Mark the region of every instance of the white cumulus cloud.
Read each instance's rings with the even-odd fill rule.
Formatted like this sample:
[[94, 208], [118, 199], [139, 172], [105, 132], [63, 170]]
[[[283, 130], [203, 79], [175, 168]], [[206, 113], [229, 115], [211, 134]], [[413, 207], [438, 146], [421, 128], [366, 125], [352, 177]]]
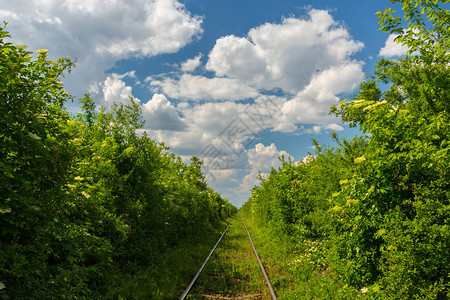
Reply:
[[[144, 128], [152, 130], [176, 131], [182, 131], [187, 129], [187, 126], [178, 113], [178, 111], [163, 94], [154, 94], [152, 98], [146, 103], [141, 106], [144, 119], [146, 123]], [[139, 104], [142, 102], [133, 96], [132, 87], [127, 85], [123, 80], [126, 77], [136, 79], [135, 71], [131, 71], [124, 74], [117, 74], [115, 73], [108, 75], [105, 81], [97, 84], [91, 85], [90, 90], [91, 93], [103, 95], [101, 104], [105, 105], [106, 107], [110, 106], [113, 102], [118, 103], [129, 104], [131, 98]]]
[[362, 69], [362, 64], [357, 62], [349, 62], [349, 63], [330, 68], [314, 76], [306, 87], [295, 95], [292, 99], [284, 103], [282, 109], [282, 113], [274, 130], [282, 132], [291, 132], [296, 130], [295, 124], [301, 123], [304, 124], [332, 124], [337, 121], [335, 117], [329, 115], [330, 106], [339, 101], [338, 94], [345, 92], [349, 92], [356, 88], [359, 83], [363, 80], [364, 76]]
[[89, 93], [100, 96], [101, 101], [100, 105], [110, 106], [113, 102], [117, 103], [130, 104], [130, 98], [140, 103], [139, 99], [134, 97], [132, 93], [132, 87], [128, 85], [122, 80], [127, 77], [136, 80], [137, 78], [134, 71], [130, 71], [123, 74], [114, 73], [107, 75], [107, 78], [102, 82], [95, 82], [90, 85], [89, 89]]
[[164, 95], [160, 94], [154, 94], [151, 100], [146, 103], [142, 105], [142, 110], [144, 118], [146, 122], [145, 127], [154, 130], [183, 131], [188, 127], [180, 117], [176, 109], [168, 100]]
[[[283, 98], [273, 97], [265, 97], [261, 96], [256, 99], [255, 103], [250, 104], [246, 104], [229, 101], [219, 102], [209, 102], [193, 105], [184, 102], [177, 104], [177, 109], [183, 116], [183, 121], [190, 126], [184, 132], [157, 131], [153, 132], [152, 136], [160, 141], [162, 141], [179, 153], [193, 155], [199, 155], [208, 144], [212, 143], [223, 152], [227, 154], [238, 152], [243, 152], [250, 142], [258, 138], [258, 133], [262, 130], [273, 127], [276, 120], [275, 115], [279, 112], [277, 107], [281, 107], [284, 102]], [[204, 154], [201, 158], [205, 158]]]
[[152, 81], [150, 84], [155, 88], [159, 88], [168, 96], [172, 98], [197, 101], [202, 100], [238, 100], [255, 97], [259, 94], [255, 89], [250, 87], [235, 79], [225, 78], [210, 78], [189, 74], [183, 74], [178, 78], [166, 78], [161, 81]]
[[385, 43], [384, 47], [380, 49], [379, 56], [389, 58], [402, 56], [406, 54], [408, 50], [408, 48], [394, 41], [394, 39], [399, 35], [395, 34], [390, 34]]
[[250, 30], [247, 37], [238, 37], [231, 35], [220, 38], [216, 43], [209, 56], [206, 68], [214, 72], [219, 76], [225, 76], [237, 79], [261, 89], [269, 89], [280, 88], [291, 93], [296, 93], [305, 87], [310, 81], [312, 76], [330, 68], [348, 63], [350, 55], [362, 49], [363, 43], [353, 40], [346, 29], [332, 18], [327, 11], [311, 9], [307, 18], [302, 19], [296, 18], [284, 18], [281, 24], [268, 23]]
[[184, 72], [192, 72], [196, 69], [201, 65], [201, 59], [203, 55], [201, 54], [200, 54], [195, 57], [187, 60], [181, 64], [181, 70]]
[[126, 84], [122, 79], [126, 76], [133, 76], [129, 74], [135, 74], [133, 73], [128, 73], [121, 75], [113, 73], [113, 74], [107, 76], [106, 80], [100, 85], [103, 93], [105, 105], [109, 105], [113, 103], [113, 102], [126, 104], [130, 102], [130, 98], [133, 98], [132, 87], [126, 85]]
[[246, 191], [250, 190], [251, 188], [259, 183], [257, 177], [259, 173], [263, 176], [267, 176], [270, 172], [271, 168], [276, 168], [281, 166], [281, 162], [278, 158], [284, 155], [285, 159], [293, 158], [290, 154], [285, 151], [279, 151], [273, 142], [270, 146], [265, 146], [261, 143], [257, 143], [254, 148], [247, 151], [248, 158], [248, 162], [250, 167], [250, 173], [245, 176], [240, 186], [241, 190]]
[[98, 0], [30, 0], [0, 0], [1, 9], [0, 16], [9, 23], [7, 28], [17, 43], [29, 45], [31, 50], [38, 49], [49, 49], [49, 56], [54, 57], [67, 56], [77, 60], [77, 68], [68, 76], [65, 82], [71, 92], [82, 96], [93, 81], [103, 81], [105, 77], [104, 70], [111, 68], [117, 60], [124, 59], [134, 56], [152, 56], [164, 53], [173, 53], [184, 47], [203, 33], [202, 25], [203, 21], [201, 17], [192, 15], [178, 0], [112, 0], [108, 1]]
[[337, 124], [329, 124], [327, 125], [315, 125], [308, 129], [304, 129], [302, 133], [310, 133], [319, 134], [323, 132], [321, 131], [343, 131], [344, 129], [343, 127]]

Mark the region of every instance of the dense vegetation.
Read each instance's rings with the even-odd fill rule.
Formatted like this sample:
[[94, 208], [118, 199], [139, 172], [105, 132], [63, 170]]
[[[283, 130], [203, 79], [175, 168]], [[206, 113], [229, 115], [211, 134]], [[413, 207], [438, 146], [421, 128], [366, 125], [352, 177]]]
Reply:
[[261, 178], [260, 186], [254, 188], [250, 200], [242, 207], [245, 214], [266, 227], [268, 233], [284, 237], [295, 251], [306, 253], [302, 258], [306, 270], [313, 264], [312, 272], [332, 286], [332, 282], [339, 281], [349, 291], [343, 298], [359, 294], [371, 298], [402, 299], [448, 299], [450, 295], [450, 117], [450, 12], [442, 7], [450, 1], [409, 0], [395, 1], [403, 4], [404, 21], [389, 8], [379, 14], [379, 23], [382, 31], [399, 34], [397, 41], [409, 48], [408, 56], [395, 60], [380, 59], [374, 73], [363, 82], [351, 101], [344, 101], [330, 110], [352, 126], [359, 126], [364, 135], [350, 139], [340, 139], [333, 135], [338, 145], [333, 148], [322, 147], [315, 141], [316, 153], [303, 162], [284, 161], [282, 167], [277, 170], [273, 169], [267, 178]]
[[262, 273], [241, 218], [238, 215], [232, 222], [225, 235], [199, 277], [190, 293], [188, 295], [186, 299], [270, 299], [270, 295]]
[[73, 116], [65, 110], [64, 104], [73, 99], [63, 88], [60, 78], [74, 66], [69, 59], [50, 60], [45, 50], [39, 50], [36, 58], [24, 47], [7, 42], [9, 35], [3, 26], [0, 30], [0, 195], [0, 298], [7, 299], [42, 298], [97, 298], [107, 292], [109, 286], [118, 282], [127, 274], [133, 274], [143, 268], [154, 265], [158, 257], [193, 235], [208, 231], [220, 221], [234, 213], [235, 207], [206, 185], [201, 169], [201, 161], [194, 157], [189, 164], [183, 163], [180, 158], [168, 152], [166, 147], [137, 132], [143, 125], [139, 105], [131, 99], [129, 105], [116, 105], [98, 110], [87, 94], [82, 100], [83, 112]]

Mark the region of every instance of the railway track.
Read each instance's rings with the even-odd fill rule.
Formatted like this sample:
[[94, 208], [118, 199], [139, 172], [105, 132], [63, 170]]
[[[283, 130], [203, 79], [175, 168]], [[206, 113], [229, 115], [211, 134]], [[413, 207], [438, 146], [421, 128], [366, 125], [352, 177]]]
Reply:
[[[277, 299], [276, 295], [273, 289], [268, 276], [262, 263], [258, 253], [252, 239], [247, 227], [242, 217], [239, 218], [242, 223], [249, 241], [253, 250], [253, 254], [257, 261], [261, 272], [262, 272], [267, 290], [264, 292], [266, 299], [269, 294], [271, 299]], [[238, 219], [233, 219], [227, 226], [218, 240], [203, 263], [200, 268], [191, 281], [179, 299], [182, 300], [186, 298], [191, 292], [198, 278], [204, 269], [212, 255], [213, 255], [218, 246], [227, 232], [231, 224]], [[260, 297], [256, 297], [256, 299], [262, 299], [262, 294]], [[254, 265], [254, 268], [258, 268], [252, 262], [251, 265]], [[236, 299], [234, 298], [224, 297], [227, 299]], [[261, 286], [262, 288], [264, 284], [260, 281]], [[246, 236], [242, 232], [241, 237]], [[246, 249], [249, 249], [249, 246], [245, 246]], [[247, 250], [247, 254], [250, 250]], [[222, 296], [221, 299], [225, 299]], [[233, 230], [231, 234], [233, 235]], [[257, 269], [255, 269], [257, 273]]]

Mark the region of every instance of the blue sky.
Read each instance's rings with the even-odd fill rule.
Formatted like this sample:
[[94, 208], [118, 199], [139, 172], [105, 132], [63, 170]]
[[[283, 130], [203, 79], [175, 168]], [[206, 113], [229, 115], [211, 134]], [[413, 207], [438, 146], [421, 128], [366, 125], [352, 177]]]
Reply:
[[[207, 0], [14, 0], [0, 0], [0, 19], [7, 21], [14, 42], [29, 45], [29, 50], [48, 49], [50, 57], [67, 56], [77, 60], [77, 68], [64, 79], [66, 89], [78, 98], [88, 91], [99, 105], [109, 106], [113, 101], [126, 102], [130, 95], [140, 102], [146, 123], [144, 130], [153, 138], [166, 144], [186, 161], [194, 154], [205, 160], [204, 169], [209, 184], [238, 207], [245, 202], [257, 180], [258, 171], [267, 174], [271, 167], [279, 167], [278, 155], [284, 155], [298, 161], [313, 151], [311, 139], [317, 139], [322, 145], [331, 143], [329, 133], [334, 130], [341, 136], [352, 136], [358, 131], [350, 129], [338, 119], [328, 114], [329, 106], [351, 95], [366, 73], [372, 72], [376, 61], [383, 57], [389, 58], [403, 55], [406, 50], [393, 42], [393, 37], [379, 31], [375, 12], [393, 6], [389, 1], [343, 1]], [[67, 108], [74, 113], [80, 109], [78, 103], [68, 103]]]

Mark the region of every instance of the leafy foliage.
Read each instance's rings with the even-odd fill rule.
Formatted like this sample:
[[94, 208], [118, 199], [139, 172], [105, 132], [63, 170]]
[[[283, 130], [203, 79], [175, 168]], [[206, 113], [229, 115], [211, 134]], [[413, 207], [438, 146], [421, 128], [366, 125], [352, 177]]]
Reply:
[[49, 59], [46, 50], [39, 50], [36, 59], [24, 47], [5, 42], [9, 35], [2, 27], [0, 33], [0, 146], [1, 200], [0, 205], [0, 277], [1, 283], [0, 298], [97, 298], [106, 293], [110, 284], [117, 284], [122, 276], [156, 264], [156, 258], [192, 235], [207, 231], [235, 212], [235, 208], [207, 185], [200, 169], [201, 161], [194, 157], [190, 164], [183, 163], [180, 158], [168, 152], [166, 147], [137, 132], [143, 125], [139, 105], [131, 99], [128, 105], [117, 105], [97, 111], [94, 103], [87, 94], [81, 101], [84, 112], [72, 117], [64, 108], [64, 103], [72, 99], [58, 80], [74, 65], [69, 59], [62, 58], [55, 62]]
[[[398, 34], [397, 41], [410, 48], [408, 56], [392, 61], [383, 59], [378, 62], [375, 73], [370, 75], [350, 102], [342, 101], [339, 106], [333, 106], [330, 111], [364, 132], [365, 140], [340, 143], [337, 149], [324, 150], [319, 147], [314, 159], [305, 164], [286, 163], [279, 171], [273, 170], [268, 179], [262, 179], [260, 187], [255, 188], [245, 210], [256, 218], [266, 221], [268, 216], [281, 216], [268, 218], [275, 224], [267, 223], [271, 228], [280, 228], [295, 241], [319, 241], [330, 250], [323, 249], [323, 262], [347, 284], [375, 297], [402, 299], [422, 298], [433, 299], [446, 299], [450, 294], [450, 239], [449, 235], [450, 205], [450, 122], [449, 118], [450, 88], [449, 24], [450, 12], [439, 6], [449, 1], [402, 0], [403, 5], [405, 28], [400, 17], [394, 17], [395, 11], [388, 9], [378, 13], [382, 31]], [[318, 264], [316, 272], [321, 270]]]

